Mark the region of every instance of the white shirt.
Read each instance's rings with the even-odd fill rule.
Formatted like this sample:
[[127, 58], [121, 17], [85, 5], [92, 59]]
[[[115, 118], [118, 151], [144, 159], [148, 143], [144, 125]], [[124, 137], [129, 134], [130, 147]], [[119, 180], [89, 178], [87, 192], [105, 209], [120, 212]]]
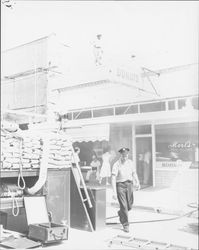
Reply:
[[113, 166], [112, 171], [112, 175], [115, 175], [116, 177], [116, 182], [123, 182], [128, 180], [132, 181], [133, 179], [133, 173], [137, 172], [136, 171], [132, 160], [128, 159], [122, 164], [121, 160], [119, 159]]

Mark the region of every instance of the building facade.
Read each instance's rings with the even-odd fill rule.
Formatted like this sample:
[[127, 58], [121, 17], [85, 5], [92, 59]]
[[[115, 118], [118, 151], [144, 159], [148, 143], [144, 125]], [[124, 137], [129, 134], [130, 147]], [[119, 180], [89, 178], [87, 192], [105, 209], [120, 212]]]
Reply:
[[[151, 186], [171, 186], [181, 168], [196, 168], [198, 164], [198, 64], [186, 65], [152, 71], [142, 71], [135, 64], [127, 70], [125, 66], [87, 66], [83, 59], [83, 65], [79, 64], [81, 54], [74, 55], [72, 50], [62, 44], [58, 43], [54, 35], [11, 49], [2, 53], [2, 78], [1, 87], [2, 91], [1, 100], [2, 108], [44, 114], [49, 110], [49, 103], [55, 102], [67, 116], [64, 126], [66, 131], [73, 139], [74, 145], [81, 147], [80, 158], [83, 165], [89, 165], [94, 151], [100, 159], [104, 149], [110, 148], [116, 152], [118, 158], [117, 150], [121, 147], [127, 147], [131, 150], [129, 157], [134, 161], [142, 185]], [[19, 123], [31, 123], [25, 116]], [[42, 120], [33, 116], [34, 123]]]
[[[191, 92], [184, 91], [189, 95], [182, 95], [182, 89], [177, 90], [175, 87], [170, 95], [166, 93], [166, 97], [150, 97], [142, 94], [138, 95], [127, 86], [117, 85], [108, 80], [100, 81], [70, 88], [59, 89], [59, 94], [63, 104], [68, 109], [66, 126], [66, 132], [72, 136], [75, 145], [77, 145], [83, 150], [80, 154], [80, 159], [83, 164], [90, 165], [91, 157], [93, 151], [98, 153], [100, 158], [105, 147], [110, 146], [116, 153], [120, 147], [126, 147], [130, 148], [130, 157], [133, 161], [135, 165], [142, 185], [161, 187], [167, 187], [171, 186], [180, 170], [184, 168], [198, 168], [198, 98], [196, 86], [197, 81], [197, 77], [193, 78], [192, 71], [197, 71], [194, 65], [186, 67], [180, 67], [177, 71], [178, 76], [176, 79], [176, 70], [166, 74], [166, 79], [172, 81], [167, 84], [169, 85], [186, 82], [188, 77], [184, 78], [184, 74], [189, 75], [192, 82], [192, 88], [188, 88]], [[75, 98], [75, 93], [77, 93], [77, 99], [72, 102], [70, 98]], [[132, 102], [124, 103], [124, 99]], [[107, 105], [99, 106], [102, 102]], [[165, 82], [164, 75], [161, 82]], [[123, 100], [120, 99], [124, 96]], [[169, 78], [167, 74], [170, 74]]]

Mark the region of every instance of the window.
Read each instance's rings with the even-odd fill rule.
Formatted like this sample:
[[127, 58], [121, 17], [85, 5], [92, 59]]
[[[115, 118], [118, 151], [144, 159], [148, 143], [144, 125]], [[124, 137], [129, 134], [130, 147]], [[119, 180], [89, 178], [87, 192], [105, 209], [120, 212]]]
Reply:
[[140, 111], [141, 113], [148, 112], [164, 111], [166, 110], [166, 107], [165, 102], [155, 102], [157, 103], [153, 103], [141, 104], [140, 107]]
[[186, 99], [182, 99], [178, 100], [178, 109], [181, 109], [186, 106]]
[[135, 131], [136, 135], [141, 134], [151, 134], [151, 125], [138, 125], [135, 127]]
[[74, 112], [73, 115], [73, 119], [84, 119], [91, 118], [92, 114], [91, 115], [91, 110], [87, 110], [89, 111], [84, 111]]
[[192, 101], [193, 108], [198, 110], [199, 108], [198, 101], [198, 97], [194, 97], [193, 96]]
[[103, 109], [93, 110], [93, 117], [97, 117], [110, 116], [114, 114], [114, 112], [113, 108], [107, 108]]
[[70, 113], [72, 112], [68, 113], [65, 115], [64, 114], [64, 119], [72, 120], [72, 113]]
[[131, 114], [138, 113], [138, 105], [132, 105], [130, 106], [124, 106], [116, 107], [115, 109], [115, 113], [116, 115]]
[[168, 109], [171, 110], [175, 110], [175, 101], [168, 101]]
[[198, 146], [197, 133], [198, 126], [197, 128], [197, 123], [193, 122], [191, 123], [185, 123], [158, 125], [155, 126], [156, 144], [156, 157], [157, 167], [166, 167], [170, 168], [180, 166], [184, 164], [184, 166], [190, 166], [198, 164]]

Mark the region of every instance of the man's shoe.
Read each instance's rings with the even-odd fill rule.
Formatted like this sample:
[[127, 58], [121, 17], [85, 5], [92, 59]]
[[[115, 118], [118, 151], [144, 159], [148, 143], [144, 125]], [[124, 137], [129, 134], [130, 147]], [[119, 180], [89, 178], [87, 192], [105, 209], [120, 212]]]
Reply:
[[124, 232], [129, 233], [129, 226], [123, 226], [123, 228]]

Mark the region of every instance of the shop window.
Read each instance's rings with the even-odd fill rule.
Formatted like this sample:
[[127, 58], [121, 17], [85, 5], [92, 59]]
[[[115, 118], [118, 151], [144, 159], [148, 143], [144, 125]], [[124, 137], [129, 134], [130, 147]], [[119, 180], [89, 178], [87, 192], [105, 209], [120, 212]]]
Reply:
[[131, 106], [124, 106], [116, 107], [115, 109], [115, 113], [116, 115], [131, 114], [138, 113], [138, 105], [133, 105]]
[[89, 111], [84, 111], [74, 112], [73, 115], [73, 119], [84, 119], [91, 118], [92, 117], [91, 110], [87, 110]]
[[156, 144], [156, 167], [161, 168], [176, 168], [181, 166], [187, 167], [198, 166], [198, 139], [197, 141], [198, 130], [197, 123], [193, 122], [191, 123], [185, 123], [158, 125], [155, 126]]
[[135, 131], [136, 135], [142, 134], [140, 135], [145, 134], [151, 134], [151, 125], [138, 125], [135, 127]]
[[198, 101], [198, 97], [193, 97], [192, 100], [192, 104], [193, 108], [198, 110], [199, 108]]
[[171, 110], [175, 110], [175, 101], [168, 101], [168, 109]]
[[115, 113], [114, 112], [113, 108], [107, 108], [103, 109], [93, 110], [93, 117], [100, 117], [107, 116], [111, 116]]
[[165, 102], [155, 102], [157, 103], [153, 103], [141, 104], [140, 107], [140, 112], [142, 113], [146, 112], [150, 112], [165, 111], [166, 109], [166, 107]]
[[178, 109], [181, 109], [186, 106], [186, 99], [182, 99], [178, 100]]

